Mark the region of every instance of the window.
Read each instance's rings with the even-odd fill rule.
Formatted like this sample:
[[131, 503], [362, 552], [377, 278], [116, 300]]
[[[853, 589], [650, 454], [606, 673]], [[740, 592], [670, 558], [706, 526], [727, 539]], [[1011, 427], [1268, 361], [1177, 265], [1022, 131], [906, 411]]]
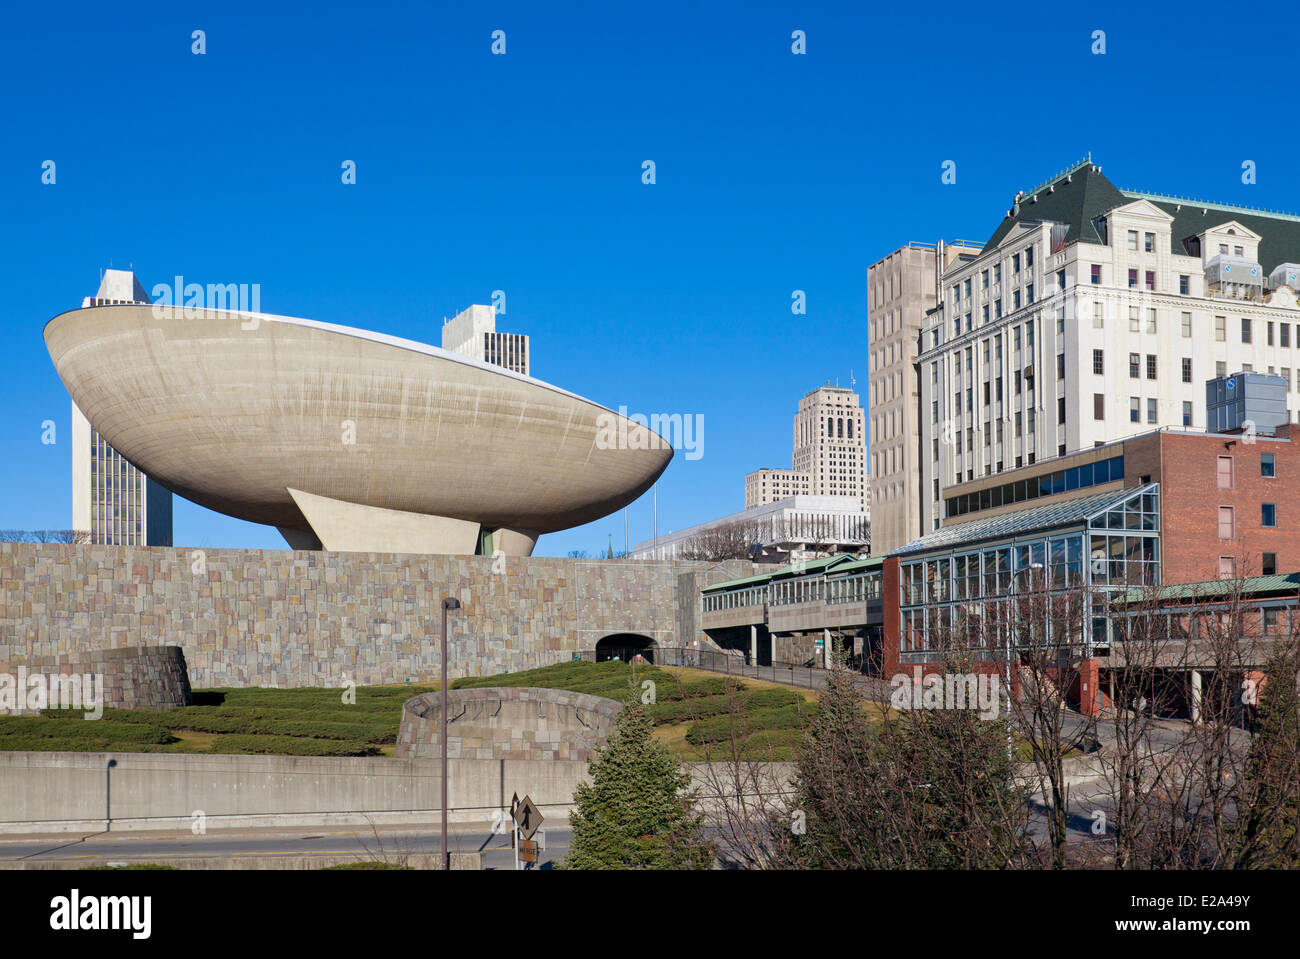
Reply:
[[1063, 291], [1066, 287], [1066, 273], [1063, 269], [1058, 271], [1057, 276], [1058, 288]]
[[1063, 353], [1057, 355], [1057, 376], [1058, 380], [1063, 380], [1065, 376], [1065, 356]]
[[1105, 398], [1104, 394], [1098, 393], [1094, 393], [1094, 419], [1099, 421], [1104, 420], [1104, 416]]
[[1149, 353], [1146, 357], [1146, 378], [1149, 380], [1157, 380], [1157, 357]]
[[1220, 506], [1219, 511], [1218, 532], [1220, 540], [1231, 540], [1235, 538], [1235, 524], [1234, 511], [1233, 507], [1228, 507]]
[[1226, 341], [1226, 317], [1217, 315], [1214, 319], [1215, 325], [1215, 340], [1221, 342]]
[[1129, 327], [1130, 331], [1135, 333], [1140, 332], [1140, 322], [1139, 311], [1137, 307], [1131, 306], [1129, 309]]
[[1093, 328], [1104, 328], [1104, 308], [1102, 302], [1094, 302], [1092, 310]]
[[952, 288], [953, 297], [954, 301], [959, 301], [961, 297], [961, 284], [954, 284]]
[[1095, 375], [1104, 375], [1104, 350], [1098, 349], [1093, 349], [1093, 370]]
[[1013, 273], [1018, 273], [1020, 270], [1020, 254], [1013, 254], [1012, 259], [1012, 267]]
[[1018, 369], [1014, 374], [1014, 391], [1015, 395], [1020, 395], [1022, 391], [1022, 372]]
[[1185, 357], [1181, 361], [1181, 378], [1183, 383], [1193, 383], [1192, 362], [1191, 358]]
[[1026, 291], [1027, 303], [1030, 304], [1034, 303], [1035, 299], [1034, 290], [1034, 283], [1029, 283], [1026, 287]]
[[1189, 339], [1192, 335], [1192, 316], [1190, 312], [1181, 312], [1181, 336]]
[[1019, 310], [1021, 303], [1021, 291], [1017, 289], [1013, 291], [1013, 310]]
[[1137, 353], [1130, 353], [1129, 358], [1129, 374], [1130, 378], [1140, 378], [1141, 355]]
[[1233, 246], [1234, 256], [1241, 257], [1245, 254], [1242, 246]]
[[1128, 270], [1128, 288], [1137, 288], [1138, 284], [1138, 271], [1135, 267]]
[[1101, 266], [1097, 264], [1093, 264], [1091, 267], [1091, 283], [1094, 285], [1101, 285]]
[[1066, 422], [1066, 401], [1064, 397], [1058, 397], [1058, 413], [1057, 422], [1059, 426], [1064, 426]]
[[1148, 253], [1154, 252], [1155, 242], [1155, 234], [1147, 231], [1144, 235], [1144, 251]]
[[1279, 330], [1280, 336], [1280, 346], [1286, 348], [1290, 346], [1290, 323], [1282, 323]]
[[1226, 375], [1226, 361], [1216, 361], [1216, 377], [1222, 377]]
[[1127, 233], [1127, 246], [1129, 250], [1136, 251], [1138, 250], [1138, 232], [1135, 230], [1129, 230]]
[[1275, 477], [1275, 454], [1269, 453], [1262, 453], [1260, 459], [1260, 475], [1263, 477]]
[[1148, 310], [1147, 326], [1146, 333], [1153, 334], [1157, 332], [1157, 313], [1154, 308]]
[[1035, 331], [1036, 321], [1030, 320], [1026, 325], [1026, 342], [1028, 347], [1033, 347], [1035, 342]]
[[1235, 561], [1233, 557], [1229, 556], [1219, 556], [1219, 579], [1231, 579], [1235, 577]]
[[1251, 318], [1242, 318], [1241, 323], [1241, 343], [1252, 343]]
[[1140, 423], [1140, 398], [1136, 397], [1130, 397], [1130, 421], [1136, 423]]
[[1270, 552], [1264, 552], [1262, 555], [1261, 570], [1261, 575], [1275, 575], [1277, 571], [1277, 566], [1276, 553]]
[[1025, 249], [1026, 266], [1033, 266], [1034, 260], [1034, 251], [1033, 246]]
[[1013, 349], [1018, 352], [1021, 348], [1021, 328], [1017, 326], [1013, 328]]
[[1155, 272], [1149, 270], [1145, 272], [1145, 289], [1148, 291], [1155, 291], [1156, 285]]
[[1263, 503], [1261, 506], [1261, 525], [1269, 528], [1276, 527], [1276, 512], [1275, 505], [1270, 503]]
[[972, 280], [968, 278], [965, 280], [964, 287], [964, 292], [965, 296], [969, 298], [972, 292]]
[[1219, 456], [1217, 459], [1217, 486], [1221, 489], [1233, 489], [1233, 456]]
[[1154, 398], [1148, 398], [1147, 403], [1147, 421], [1149, 424], [1153, 424], [1157, 423], [1157, 400]]
[[1001, 278], [1001, 264], [999, 263], [994, 265], [993, 269], [994, 271], [993, 278], [995, 283], [1000, 282]]
[[1192, 427], [1193, 407], [1191, 401], [1183, 401], [1182, 406], [1182, 425], [1185, 427]]
[[987, 289], [989, 285], [989, 271], [986, 269], [982, 271], [981, 278], [981, 289]]
[[1014, 415], [1014, 435], [1018, 437], [1022, 435], [1023, 430], [1022, 429], [1023, 423], [1021, 411], [1017, 411]]
[[1190, 277], [1187, 275], [1180, 275], [1179, 280], [1179, 293], [1182, 295], [1189, 295], [1190, 283]]

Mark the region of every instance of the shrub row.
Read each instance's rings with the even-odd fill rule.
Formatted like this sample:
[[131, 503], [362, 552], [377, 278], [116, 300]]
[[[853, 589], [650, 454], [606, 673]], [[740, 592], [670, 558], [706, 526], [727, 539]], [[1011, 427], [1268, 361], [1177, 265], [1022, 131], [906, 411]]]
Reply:
[[747, 738], [754, 732], [777, 730], [801, 730], [813, 712], [803, 703], [785, 706], [755, 710], [739, 716], [724, 715], [699, 721], [692, 724], [685, 737], [686, 741], [694, 745], [719, 743], [730, 740], [734, 726], [737, 735]]
[[287, 736], [230, 734], [216, 736], [209, 751], [215, 753], [263, 754], [307, 756], [373, 756], [381, 754], [379, 748], [373, 744], [357, 741], [300, 738]]

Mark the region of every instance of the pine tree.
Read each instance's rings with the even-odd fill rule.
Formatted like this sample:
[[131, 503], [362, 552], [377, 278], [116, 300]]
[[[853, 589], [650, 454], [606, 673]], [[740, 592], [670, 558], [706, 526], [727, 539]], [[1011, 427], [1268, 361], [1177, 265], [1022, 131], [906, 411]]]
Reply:
[[590, 765], [592, 784], [580, 783], [574, 794], [575, 809], [570, 820], [573, 836], [563, 868], [574, 869], [706, 869], [712, 864], [712, 850], [702, 834], [702, 819], [688, 790], [690, 779], [663, 744], [652, 738], [652, 723], [639, 702], [630, 701], [619, 714], [614, 732]]
[[1239, 866], [1246, 868], [1300, 868], [1300, 692], [1297, 688], [1297, 679], [1300, 675], [1300, 649], [1292, 638], [1278, 644], [1266, 667], [1266, 680], [1259, 695], [1258, 716], [1248, 758], [1241, 806], [1245, 807], [1239, 829]]

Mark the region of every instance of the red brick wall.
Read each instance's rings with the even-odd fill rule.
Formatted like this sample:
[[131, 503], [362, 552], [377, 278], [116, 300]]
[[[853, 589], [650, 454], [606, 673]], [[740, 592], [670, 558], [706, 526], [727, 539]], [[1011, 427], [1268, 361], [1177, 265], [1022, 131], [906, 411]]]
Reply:
[[900, 672], [900, 610], [899, 606], [900, 588], [900, 560], [896, 557], [886, 557], [882, 565], [882, 675], [887, 679]]
[[[1278, 428], [1278, 438], [1258, 437], [1249, 445], [1243, 436], [1230, 437], [1171, 433], [1162, 433], [1160, 480], [1162, 497], [1162, 578], [1165, 583], [1200, 581], [1219, 577], [1219, 556], [1234, 556], [1238, 575], [1260, 575], [1263, 552], [1277, 553], [1277, 572], [1300, 571], [1300, 430], [1292, 438], [1293, 424]], [[1218, 507], [1234, 506], [1236, 537], [1232, 542], [1218, 539]], [[1233, 489], [1217, 488], [1217, 456], [1232, 455], [1234, 468]], [[1260, 476], [1260, 453], [1274, 453], [1276, 475], [1272, 479]], [[1261, 523], [1261, 503], [1276, 505], [1277, 528], [1264, 528]]]

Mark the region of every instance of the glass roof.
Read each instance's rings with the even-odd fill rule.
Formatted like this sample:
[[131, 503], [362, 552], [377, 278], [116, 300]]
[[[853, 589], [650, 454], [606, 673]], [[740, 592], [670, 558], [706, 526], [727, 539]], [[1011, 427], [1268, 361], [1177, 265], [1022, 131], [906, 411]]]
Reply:
[[998, 539], [1073, 525], [1082, 525], [1144, 493], [1158, 492], [1159, 483], [1073, 498], [1055, 503], [1018, 510], [985, 519], [974, 519], [945, 526], [894, 551], [895, 556], [941, 549], [967, 546], [982, 541]]

